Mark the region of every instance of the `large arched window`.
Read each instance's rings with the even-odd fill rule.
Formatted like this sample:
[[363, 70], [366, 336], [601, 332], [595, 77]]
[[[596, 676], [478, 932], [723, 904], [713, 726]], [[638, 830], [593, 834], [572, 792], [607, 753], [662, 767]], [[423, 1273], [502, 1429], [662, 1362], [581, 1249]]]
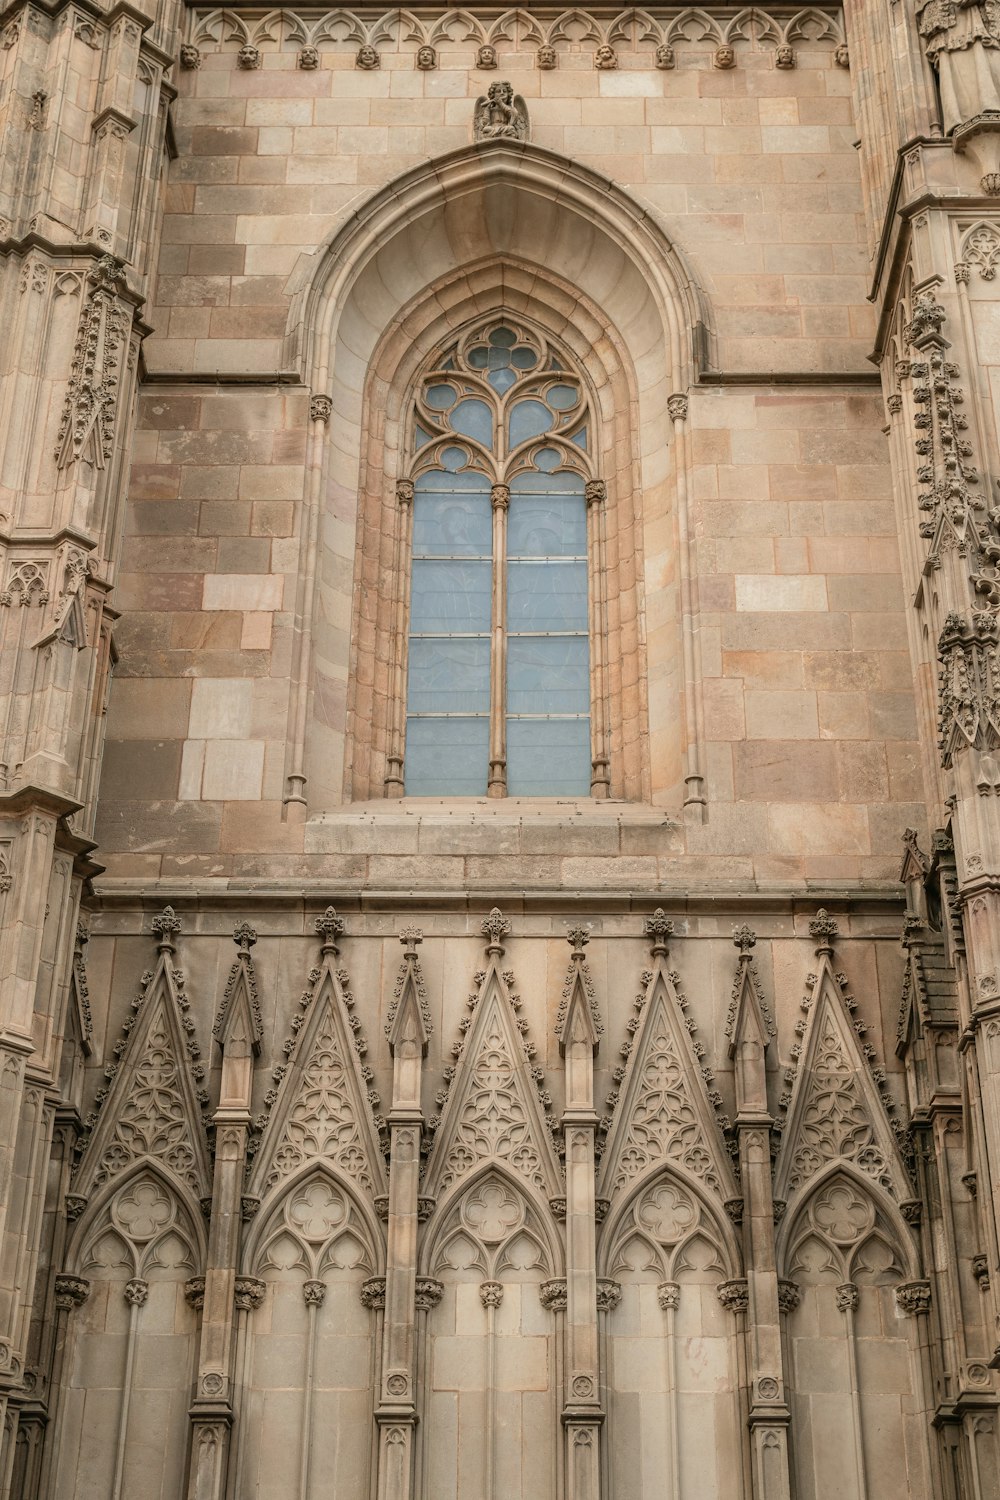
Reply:
[[609, 778], [604, 718], [603, 570], [601, 563], [604, 486], [594, 470], [594, 408], [584, 380], [563, 350], [518, 318], [497, 318], [473, 326], [428, 361], [417, 383], [410, 418], [407, 474], [396, 487], [401, 504], [399, 563], [403, 586], [397, 630], [396, 702], [386, 789], [416, 796], [607, 795]]

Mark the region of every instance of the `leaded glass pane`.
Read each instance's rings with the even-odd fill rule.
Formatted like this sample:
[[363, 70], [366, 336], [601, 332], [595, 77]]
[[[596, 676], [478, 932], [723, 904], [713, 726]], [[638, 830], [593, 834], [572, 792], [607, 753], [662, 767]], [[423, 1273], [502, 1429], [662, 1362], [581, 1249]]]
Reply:
[[489, 713], [490, 646], [488, 637], [475, 638], [420, 636], [411, 639], [409, 651], [407, 708], [410, 714], [432, 713], [436, 714]]
[[476, 633], [490, 629], [492, 572], [490, 562], [450, 561], [415, 559], [413, 565], [411, 591], [411, 634]]
[[589, 717], [578, 719], [507, 719], [507, 791], [511, 796], [589, 796], [591, 788], [591, 771], [590, 726]]
[[411, 716], [407, 722], [404, 774], [406, 794], [417, 796], [485, 796], [488, 776], [489, 717], [445, 718], [423, 718]]
[[481, 400], [468, 398], [462, 400], [453, 410], [450, 417], [450, 424], [455, 432], [473, 439], [490, 449], [493, 444], [493, 424], [491, 408]]
[[538, 562], [510, 562], [508, 569], [508, 624], [510, 632], [549, 632], [586, 631], [588, 626], [587, 565], [583, 561], [546, 560]]
[[540, 436], [548, 431], [553, 424], [553, 415], [542, 402], [529, 398], [518, 402], [511, 408], [509, 416], [509, 444], [512, 449], [531, 438]]
[[587, 714], [590, 706], [589, 641], [585, 636], [540, 636], [522, 635], [509, 638], [507, 661], [507, 707], [509, 715]]
[[415, 485], [413, 528], [413, 552], [415, 557], [434, 556], [490, 557], [492, 553], [492, 516], [488, 482], [483, 475], [473, 473], [445, 474], [439, 472], [420, 476]]

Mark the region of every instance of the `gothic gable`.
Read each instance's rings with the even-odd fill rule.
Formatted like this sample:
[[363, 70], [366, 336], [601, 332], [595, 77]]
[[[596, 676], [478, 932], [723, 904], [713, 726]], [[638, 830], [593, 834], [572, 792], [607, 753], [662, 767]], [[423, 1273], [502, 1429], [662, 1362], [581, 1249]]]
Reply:
[[205, 1099], [199, 1087], [202, 1075], [180, 969], [173, 966], [174, 948], [169, 938], [179, 925], [171, 912], [153, 923], [161, 938], [156, 968], [143, 976], [143, 987], [133, 1006], [134, 1014], [123, 1026], [123, 1038], [115, 1048], [118, 1061], [105, 1071], [111, 1082], [99, 1100], [73, 1185], [74, 1194], [85, 1197], [145, 1157], [169, 1168], [198, 1198], [210, 1192], [211, 1176], [201, 1106]]
[[679, 993], [676, 975], [668, 969], [665, 944], [654, 946], [654, 968], [643, 975], [644, 989], [635, 1002], [638, 1017], [628, 1025], [635, 1037], [622, 1048], [627, 1057], [614, 1114], [603, 1155], [599, 1193], [612, 1199], [648, 1170], [662, 1164], [675, 1163], [725, 1200], [736, 1196], [736, 1186], [684, 1013], [687, 1003]]
[[900, 1201], [911, 1195], [907, 1175], [888, 1115], [859, 1036], [868, 1028], [851, 1014], [845, 999], [846, 979], [833, 973], [828, 952], [821, 950], [819, 973], [810, 977], [813, 992], [804, 1004], [807, 1011], [800, 1063], [796, 1074], [776, 1170], [775, 1196], [786, 1199], [807, 1185], [820, 1171], [836, 1162], [851, 1162]]
[[511, 990], [513, 976], [500, 970], [501, 950], [497, 944], [486, 969], [477, 976], [478, 988], [470, 998], [472, 1018], [428, 1166], [427, 1191], [439, 1197], [458, 1181], [488, 1162], [502, 1163], [544, 1195], [553, 1196], [562, 1191], [559, 1171], [533, 1075], [533, 1048], [523, 1035], [525, 1027], [514, 1008], [521, 1003]]
[[310, 985], [303, 997], [306, 1018], [298, 1018], [297, 1038], [255, 1160], [248, 1188], [259, 1198], [284, 1183], [311, 1162], [324, 1163], [341, 1171], [368, 1198], [386, 1192], [384, 1167], [369, 1096], [369, 1078], [362, 1062], [363, 1045], [345, 970], [336, 966], [337, 948], [327, 940], [320, 967], [310, 975]]

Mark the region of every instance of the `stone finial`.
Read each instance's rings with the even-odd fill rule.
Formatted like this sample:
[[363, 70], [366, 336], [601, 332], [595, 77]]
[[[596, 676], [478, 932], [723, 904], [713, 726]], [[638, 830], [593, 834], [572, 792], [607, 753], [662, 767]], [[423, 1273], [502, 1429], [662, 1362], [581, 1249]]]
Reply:
[[401, 930], [399, 934], [399, 940], [403, 948], [404, 957], [416, 959], [417, 955], [416, 951], [417, 947], [423, 940], [423, 933], [421, 929], [411, 926]]
[[653, 939], [651, 951], [654, 957], [667, 955], [667, 941], [674, 932], [674, 924], [672, 919], [668, 918], [662, 908], [657, 907], [652, 914], [644, 919], [643, 928], [644, 935]]
[[233, 931], [233, 940], [241, 953], [249, 954], [249, 949], [257, 943], [257, 932], [249, 923], [241, 922]]
[[181, 924], [172, 907], [168, 905], [163, 910], [151, 923], [152, 930], [158, 940], [158, 951], [162, 953], [172, 953], [175, 949], [173, 938], [181, 929]]
[[733, 927], [733, 943], [741, 955], [748, 955], [756, 945], [757, 939], [756, 934], [746, 923]]
[[584, 949], [590, 940], [590, 932], [588, 928], [580, 926], [567, 929], [566, 938], [572, 949], [572, 958], [584, 958]]
[[503, 953], [502, 938], [510, 934], [511, 930], [511, 923], [502, 913], [498, 907], [494, 907], [483, 921], [481, 925], [481, 932], [488, 940], [487, 952], [491, 955]]
[[828, 914], [825, 908], [820, 908], [815, 917], [809, 921], [809, 933], [817, 942], [816, 954], [832, 954], [834, 938], [838, 935], [839, 929], [836, 920]]
[[321, 940], [321, 951], [324, 956], [330, 954], [336, 956], [339, 951], [336, 940], [344, 933], [344, 922], [337, 914], [335, 909], [332, 905], [327, 907], [323, 914], [314, 920], [314, 927]]

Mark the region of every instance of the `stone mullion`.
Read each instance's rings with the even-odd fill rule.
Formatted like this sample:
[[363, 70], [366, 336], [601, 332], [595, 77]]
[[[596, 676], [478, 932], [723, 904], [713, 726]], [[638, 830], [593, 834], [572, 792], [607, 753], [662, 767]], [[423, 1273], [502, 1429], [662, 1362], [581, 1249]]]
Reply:
[[396, 797], [404, 795], [404, 759], [405, 741], [407, 649], [410, 608], [414, 485], [406, 479], [396, 484], [397, 516], [394, 574], [396, 601], [393, 634], [392, 673], [390, 688], [388, 751], [385, 778], [386, 795]]
[[236, 1320], [233, 1397], [232, 1401], [234, 1421], [235, 1453], [231, 1449], [227, 1470], [225, 1489], [226, 1500], [242, 1500], [246, 1490], [243, 1468], [245, 1463], [246, 1445], [244, 1428], [246, 1392], [249, 1386], [252, 1366], [252, 1338], [250, 1327], [252, 1313], [262, 1305], [266, 1291], [266, 1282], [254, 1277], [240, 1276], [235, 1278], [234, 1300]]
[[379, 1431], [378, 1500], [409, 1500], [413, 1489], [415, 1428], [417, 1417], [415, 1393], [416, 1337], [415, 1316], [420, 1148], [420, 1119], [390, 1122], [389, 1206], [385, 1302], [380, 1387], [376, 1416]]
[[[743, 1232], [746, 1269], [749, 1335], [745, 1340], [754, 1495], [760, 1500], [786, 1500], [790, 1493], [788, 1434], [790, 1414], [787, 1402], [775, 1248], [774, 1202], [772, 1193], [769, 1120], [754, 1122], [739, 1120], [739, 1154], [743, 1195]], [[764, 1492], [765, 1472], [768, 1489]]]
[[509, 503], [509, 486], [497, 483], [492, 486], [493, 545], [491, 624], [489, 763], [487, 795], [495, 798], [507, 795], [506, 747], [507, 647], [507, 519]]
[[598, 1500], [600, 1489], [600, 1431], [604, 1420], [599, 1387], [598, 1293], [596, 1269], [595, 1123], [575, 1122], [566, 1130], [566, 1236], [567, 1252], [565, 1364], [563, 1422], [568, 1439], [565, 1466], [567, 1500]]
[[[603, 480], [593, 480], [586, 483], [588, 570], [588, 598], [590, 654], [591, 752], [591, 796], [606, 799], [610, 794], [610, 759], [607, 725], [609, 687], [607, 654], [608, 650], [607, 572], [605, 530], [606, 486]], [[624, 684], [620, 684], [619, 695], [624, 694]]]

